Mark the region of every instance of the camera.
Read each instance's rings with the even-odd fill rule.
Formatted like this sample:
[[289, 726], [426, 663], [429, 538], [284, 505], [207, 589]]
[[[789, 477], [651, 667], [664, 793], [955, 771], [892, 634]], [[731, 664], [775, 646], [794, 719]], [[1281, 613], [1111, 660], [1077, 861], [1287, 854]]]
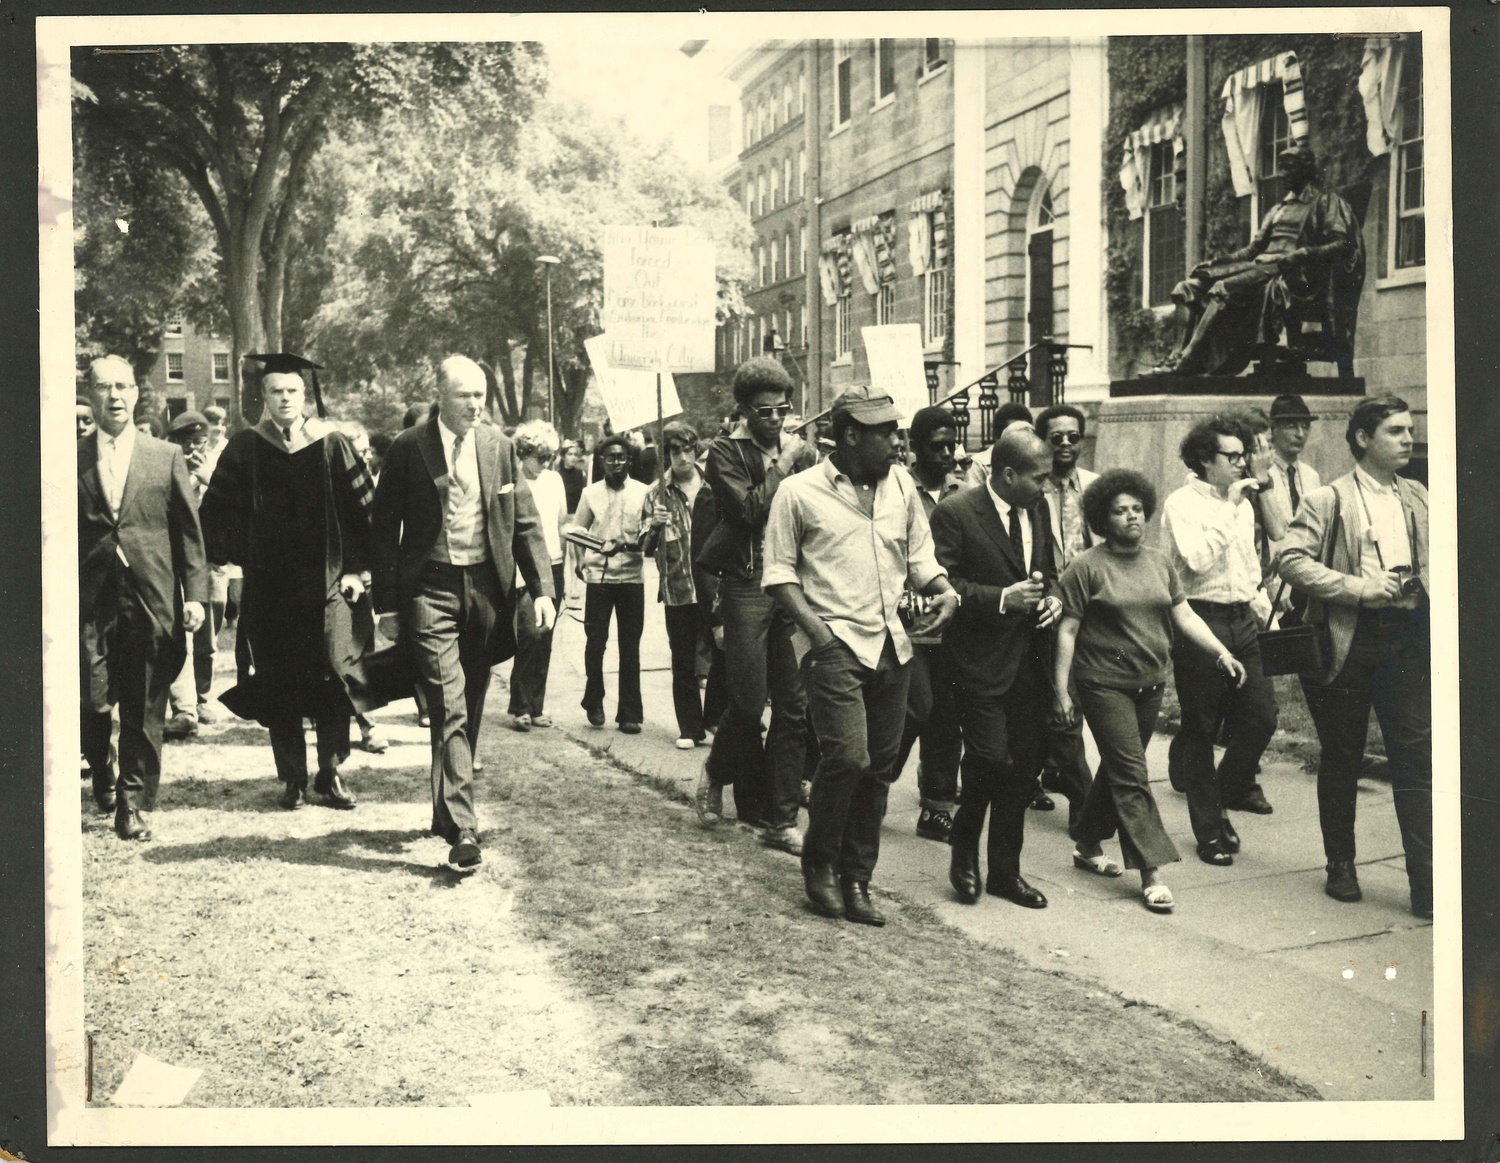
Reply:
[[1421, 578], [1413, 573], [1410, 566], [1397, 566], [1392, 568], [1392, 572], [1401, 577], [1399, 596], [1404, 598], [1423, 595], [1424, 589]]

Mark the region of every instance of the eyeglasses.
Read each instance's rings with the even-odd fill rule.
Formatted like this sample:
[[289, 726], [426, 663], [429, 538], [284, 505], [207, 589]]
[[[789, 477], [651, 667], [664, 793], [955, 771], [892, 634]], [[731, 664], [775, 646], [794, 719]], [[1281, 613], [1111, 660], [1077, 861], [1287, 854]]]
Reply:
[[1223, 456], [1231, 465], [1243, 464], [1245, 461], [1245, 453], [1242, 451], [1235, 451], [1231, 452], [1220, 449], [1216, 451], [1216, 455]]
[[601, 460], [605, 463], [626, 463], [629, 459], [628, 455], [622, 454], [604, 454]]
[[951, 440], [945, 441], [931, 441], [927, 446], [932, 452], [953, 452], [956, 448], [956, 441]]
[[754, 414], [760, 419], [765, 420], [776, 418], [784, 418], [790, 414], [792, 409], [789, 403], [769, 406], [760, 406], [753, 409]]
[[1060, 447], [1066, 444], [1070, 446], [1080, 444], [1083, 438], [1082, 432], [1055, 432], [1048, 435], [1048, 439], [1053, 446]]

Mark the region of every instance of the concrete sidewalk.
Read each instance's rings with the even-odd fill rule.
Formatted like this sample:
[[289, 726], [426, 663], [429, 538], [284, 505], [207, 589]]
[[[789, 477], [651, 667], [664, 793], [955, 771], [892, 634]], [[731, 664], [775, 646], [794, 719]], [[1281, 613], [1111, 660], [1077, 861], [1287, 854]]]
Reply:
[[[1110, 880], [1072, 868], [1064, 798], [1053, 813], [1029, 813], [1023, 873], [1050, 898], [1047, 910], [1026, 910], [989, 896], [973, 907], [958, 904], [948, 884], [948, 847], [917, 837], [916, 755], [892, 788], [875, 885], [903, 902], [926, 906], [982, 944], [1001, 946], [1036, 964], [1078, 976], [1135, 1001], [1159, 1006], [1233, 1040], [1335, 1100], [1432, 1098], [1432, 928], [1410, 914], [1400, 839], [1387, 784], [1361, 783], [1357, 833], [1364, 902], [1343, 905], [1325, 896], [1314, 777], [1268, 753], [1261, 782], [1276, 811], [1268, 817], [1234, 813], [1243, 848], [1232, 868], [1214, 868], [1196, 859], [1185, 799], [1166, 784], [1166, 739], [1158, 734], [1148, 750], [1160, 812], [1184, 859], [1163, 871], [1178, 903], [1173, 915], [1152, 915], [1142, 906], [1136, 873]], [[617, 760], [689, 796], [707, 750], [676, 751], [665, 624], [648, 563], [646, 628], [641, 645], [646, 722], [640, 736], [625, 736], [613, 728], [615, 681], [607, 678], [606, 728], [590, 728], [579, 705], [584, 681], [581, 611], [565, 612], [555, 636], [547, 708], [558, 727], [587, 745], [608, 749]], [[504, 730], [503, 693], [498, 682], [490, 704], [490, 730]], [[797, 861], [786, 856], [788, 892], [802, 893]], [[1118, 844], [1110, 841], [1105, 852], [1119, 861]], [[1426, 1070], [1421, 1067], [1425, 1013]], [[605, 667], [614, 673], [613, 643]]]

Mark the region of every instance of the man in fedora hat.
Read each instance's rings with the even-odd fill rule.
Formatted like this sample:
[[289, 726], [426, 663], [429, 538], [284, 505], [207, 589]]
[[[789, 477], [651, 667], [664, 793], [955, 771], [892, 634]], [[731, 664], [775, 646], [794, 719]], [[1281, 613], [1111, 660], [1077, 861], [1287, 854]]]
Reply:
[[[1339, 194], [1321, 187], [1316, 157], [1306, 146], [1294, 144], [1278, 153], [1279, 172], [1289, 191], [1267, 214], [1255, 238], [1245, 248], [1198, 265], [1172, 292], [1179, 332], [1178, 350], [1156, 373], [1238, 375], [1259, 348], [1278, 344], [1288, 307], [1335, 295], [1335, 284], [1363, 282], [1364, 258], [1358, 222], [1350, 205]], [[1328, 297], [1328, 315], [1337, 328], [1342, 317]]]
[[[1265, 493], [1265, 501], [1275, 509], [1287, 526], [1296, 514], [1303, 498], [1321, 486], [1321, 478], [1316, 468], [1301, 459], [1311, 431], [1311, 424], [1320, 418], [1311, 412], [1301, 395], [1286, 393], [1276, 397], [1270, 408], [1272, 459], [1270, 470], [1271, 486]], [[1282, 540], [1270, 543], [1269, 549], [1274, 556], [1285, 544]]]
[[769, 510], [764, 547], [763, 587], [798, 628], [792, 643], [799, 652], [811, 718], [821, 749], [812, 791], [802, 857], [806, 894], [819, 912], [874, 926], [884, 925], [886, 919], [872, 904], [867, 887], [878, 857], [880, 830], [904, 724], [912, 646], [898, 613], [905, 585], [934, 600], [917, 632], [937, 635], [958, 609], [959, 599], [938, 562], [917, 487], [904, 468], [897, 468], [899, 415], [890, 397], [858, 386], [841, 394], [833, 404], [830, 431], [835, 447], [827, 461], [782, 481]]

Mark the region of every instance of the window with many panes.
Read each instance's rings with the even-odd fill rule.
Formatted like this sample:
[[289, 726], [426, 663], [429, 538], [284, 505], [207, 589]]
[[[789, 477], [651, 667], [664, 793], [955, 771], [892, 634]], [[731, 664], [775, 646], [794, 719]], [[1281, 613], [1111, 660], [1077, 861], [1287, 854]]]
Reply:
[[837, 129], [849, 123], [852, 112], [852, 64], [851, 47], [848, 41], [835, 41], [835, 67], [834, 71], [835, 89], [834, 125]]
[[942, 47], [943, 41], [939, 38], [925, 38], [923, 42], [923, 58], [922, 67], [924, 73], [931, 73], [942, 67], [945, 63]]
[[800, 268], [794, 257], [794, 238], [792, 229], [788, 227], [785, 237], [785, 256], [786, 276], [791, 277], [799, 272]]
[[770, 243], [770, 279], [772, 283], [779, 281], [781, 276], [780, 267], [780, 242], [779, 238], [773, 238]]
[[894, 321], [894, 307], [895, 299], [893, 283], [881, 283], [875, 296], [875, 310], [876, 324], [880, 326], [888, 325]]
[[753, 110], [747, 105], [743, 112], [743, 139], [742, 148], [747, 148], [754, 143], [755, 138], [754, 131]]
[[1251, 200], [1248, 237], [1253, 237], [1264, 217], [1282, 196], [1284, 192], [1280, 178], [1279, 153], [1294, 143], [1285, 107], [1283, 86], [1278, 82], [1265, 86], [1260, 117], [1260, 135], [1254, 188]]
[[851, 338], [851, 313], [852, 295], [845, 293], [837, 298], [835, 306], [835, 323], [834, 333], [836, 357], [842, 359], [852, 355]]
[[806, 150], [804, 146], [799, 148], [797, 157], [796, 186], [799, 198], [806, 198], [807, 190]]
[[806, 225], [799, 227], [799, 269], [804, 273], [808, 270], [807, 235]]
[[895, 73], [896, 40], [892, 39], [880, 39], [875, 42], [876, 86], [877, 103], [894, 95], [896, 78]]
[[788, 77], [783, 83], [782, 93], [783, 111], [783, 123], [789, 123], [792, 119], [793, 115], [792, 98], [792, 88], [790, 79]]
[[792, 169], [793, 163], [792, 156], [789, 152], [783, 160], [782, 171], [782, 203], [789, 203], [792, 198]]
[[1393, 157], [1395, 268], [1425, 266], [1424, 125], [1421, 53], [1408, 51], [1403, 61], [1398, 100], [1400, 122]]
[[930, 345], [942, 342], [946, 337], [951, 280], [950, 267], [930, 268], [925, 276], [926, 284], [924, 299], [924, 344]]
[[214, 382], [228, 382], [230, 375], [230, 352], [212, 352], [212, 378]]
[[183, 352], [167, 352], [166, 357], [166, 379], [170, 382], [183, 382], [184, 378]]
[[173, 316], [168, 318], [165, 324], [165, 334], [168, 336], [182, 336], [184, 324], [182, 316]]
[[1143, 217], [1145, 235], [1143, 249], [1146, 264], [1143, 282], [1146, 307], [1170, 304], [1172, 290], [1184, 275], [1185, 251], [1185, 214], [1178, 200], [1178, 179], [1175, 166], [1175, 150], [1171, 140], [1150, 145], [1146, 207]]

